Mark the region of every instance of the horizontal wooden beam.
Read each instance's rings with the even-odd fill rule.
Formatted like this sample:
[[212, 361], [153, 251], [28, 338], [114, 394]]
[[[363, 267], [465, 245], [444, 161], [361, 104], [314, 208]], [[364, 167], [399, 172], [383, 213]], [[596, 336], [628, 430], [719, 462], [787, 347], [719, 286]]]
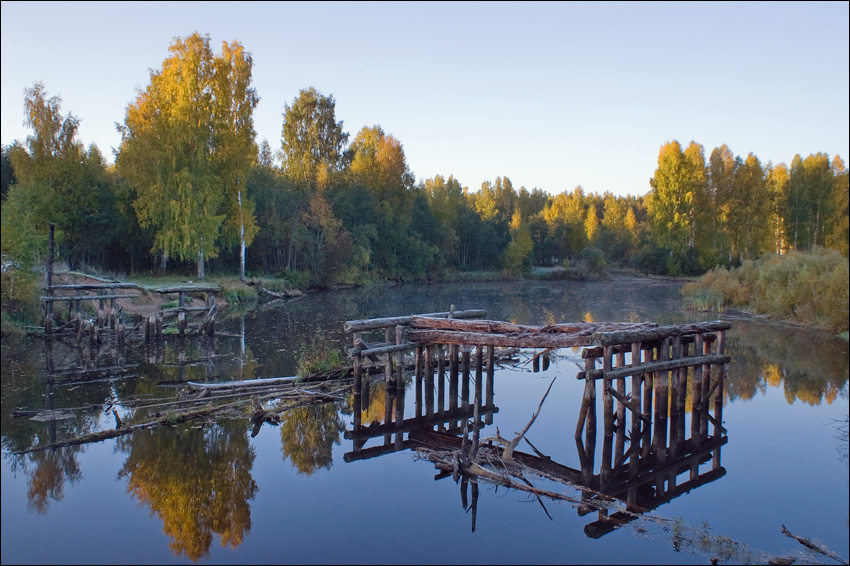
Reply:
[[183, 286], [165, 287], [153, 289], [151, 291], [163, 294], [185, 292], [221, 292], [221, 286], [215, 285], [191, 285], [189, 286]]
[[732, 327], [728, 321], [716, 320], [718, 321], [681, 325], [664, 326], [648, 330], [626, 330], [607, 332], [600, 332], [592, 334], [592, 344], [603, 346], [649, 341], [672, 336], [726, 330]]
[[[592, 358], [599, 358], [603, 356], [603, 346], [593, 346], [583, 350], [581, 356], [583, 359]], [[631, 343], [612, 345], [612, 354], [627, 353], [631, 353]], [[650, 350], [659, 346], [661, 342], [659, 338], [654, 340], [645, 342], [640, 342], [641, 346], [641, 350]], [[681, 339], [682, 345], [687, 344], [694, 343], [696, 338], [695, 334], [691, 335], [684, 335]], [[715, 341], [717, 337], [715, 333], [707, 333], [703, 334], [704, 342], [711, 343]]]
[[554, 348], [587, 346], [591, 344], [589, 335], [573, 334], [542, 334], [512, 335], [468, 332], [433, 330], [411, 330], [408, 335], [410, 342], [467, 345], [475, 345], [505, 347], [534, 348], [550, 349]]
[[708, 355], [700, 356], [686, 357], [670, 360], [620, 367], [605, 372], [604, 370], [589, 370], [577, 373], [577, 379], [598, 379], [605, 378], [616, 379], [633, 375], [658, 371], [666, 371], [681, 368], [702, 365], [731, 363], [731, 358], [726, 355]]
[[44, 290], [50, 291], [65, 290], [87, 290], [110, 289], [138, 289], [139, 285], [132, 283], [104, 283], [102, 284], [74, 284], [52, 285]]
[[66, 296], [52, 297], [42, 296], [41, 299], [44, 302], [71, 301], [106, 299], [122, 299], [139, 297], [139, 294], [113, 294], [111, 295], [92, 295], [70, 296]]
[[555, 324], [542, 326], [538, 325], [522, 325], [498, 321], [484, 320], [464, 320], [427, 318], [414, 316], [410, 324], [411, 328], [416, 329], [444, 330], [487, 333], [495, 333], [515, 335], [524, 334], [590, 334], [597, 332], [624, 330], [640, 330], [656, 328], [658, 324], [652, 323], [602, 322], [590, 323], [584, 322]]
[[487, 315], [485, 310], [468, 310], [466, 311], [444, 312], [384, 318], [347, 321], [344, 325], [345, 332], [356, 332], [370, 330], [374, 330], [401, 325], [408, 325], [414, 317], [443, 318], [448, 318], [450, 314], [454, 318], [466, 319], [473, 318], [481, 318]]

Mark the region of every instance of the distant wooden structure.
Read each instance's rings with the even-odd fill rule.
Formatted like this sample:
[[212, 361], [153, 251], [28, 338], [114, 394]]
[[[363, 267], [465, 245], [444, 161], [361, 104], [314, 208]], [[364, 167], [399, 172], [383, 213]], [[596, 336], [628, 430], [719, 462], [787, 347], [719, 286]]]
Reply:
[[[50, 225], [48, 245], [48, 257], [45, 267], [44, 294], [41, 298], [43, 309], [43, 322], [45, 335], [50, 336], [72, 328], [79, 343], [86, 334], [92, 344], [101, 343], [104, 332], [114, 334], [118, 343], [124, 343], [125, 339], [139, 329], [141, 323], [127, 330], [117, 301], [139, 297], [144, 290], [134, 283], [108, 282], [93, 284], [77, 284], [57, 285], [53, 284], [54, 268], [54, 226]], [[215, 296], [222, 290], [219, 285], [184, 285], [154, 289], [153, 292], [165, 295], [178, 294], [178, 306], [164, 310], [144, 320], [144, 337], [146, 342], [158, 341], [164, 339], [165, 318], [176, 317], [177, 335], [181, 337], [193, 333], [210, 336], [214, 336], [216, 310]], [[53, 328], [56, 316], [54, 304], [68, 302], [68, 320], [60, 323], [58, 328]], [[82, 304], [87, 301], [98, 301], [96, 318], [86, 319], [82, 314]], [[190, 306], [186, 303], [189, 293], [205, 293], [205, 306]], [[193, 330], [187, 316], [200, 313], [201, 317]]]
[[[354, 359], [355, 429], [345, 435], [354, 441], [355, 451], [345, 456], [348, 461], [414, 446], [454, 453], [460, 446], [458, 419], [472, 419], [472, 446], [478, 447], [479, 428], [490, 423], [496, 410], [493, 404], [493, 371], [496, 348], [535, 349], [532, 368], [538, 372], [540, 358], [546, 368], [549, 353], [561, 347], [581, 347], [584, 368], [576, 377], [586, 382], [574, 433], [581, 469], [572, 469], [540, 457], [519, 453], [525, 465], [552, 479], [565, 482], [583, 491], [580, 515], [597, 509], [598, 519], [584, 528], [587, 536], [596, 538], [677, 496], [726, 474], [720, 464], [720, 448], [727, 440], [722, 422], [723, 393], [729, 357], [725, 355], [725, 333], [732, 325], [725, 321], [665, 326], [648, 323], [571, 323], [542, 326], [521, 325], [481, 319], [487, 314], [479, 310], [450, 312], [346, 322], [345, 329], [353, 333], [353, 347], [347, 352]], [[388, 396], [385, 420], [365, 427], [359, 422], [363, 391], [361, 378], [366, 360], [385, 368]], [[405, 352], [413, 352], [417, 417], [404, 421], [403, 414], [402, 358]], [[597, 436], [597, 413], [601, 411], [603, 440], [599, 470], [594, 467]], [[623, 501], [628, 512], [610, 514], [603, 502], [607, 497]], [[362, 332], [384, 332], [384, 343], [365, 342]], [[384, 447], [363, 449], [365, 440], [384, 435]], [[475, 368], [474, 395], [470, 411], [469, 395], [471, 368]], [[435, 456], [435, 465], [444, 471], [449, 464]], [[699, 466], [710, 461], [712, 470], [702, 472]], [[458, 397], [466, 410], [456, 413]], [[457, 389], [457, 375], [462, 377], [460, 394]], [[680, 483], [678, 476], [687, 473], [688, 478]], [[596, 399], [601, 392], [601, 408]]]

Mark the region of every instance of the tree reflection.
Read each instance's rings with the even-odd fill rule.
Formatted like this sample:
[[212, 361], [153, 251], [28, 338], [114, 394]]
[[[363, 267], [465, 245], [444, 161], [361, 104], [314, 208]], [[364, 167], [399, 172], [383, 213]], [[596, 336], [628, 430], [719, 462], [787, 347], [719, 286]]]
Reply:
[[783, 387], [788, 404], [799, 401], [816, 406], [824, 402], [830, 404], [841, 395], [848, 381], [848, 360], [847, 343], [819, 332], [799, 329], [783, 331], [774, 327], [737, 320], [734, 324], [734, 332], [730, 332], [727, 350], [732, 359], [729, 369], [728, 399], [750, 400], [758, 393], [764, 394], [768, 387]]
[[222, 422], [204, 431], [160, 428], [155, 430], [138, 431], [117, 441], [120, 449], [130, 454], [118, 476], [128, 478], [127, 490], [163, 521], [163, 530], [172, 540], [169, 546], [176, 556], [184, 555], [194, 562], [207, 555], [214, 533], [219, 535], [222, 547], [238, 547], [250, 530], [251, 522], [249, 501], [254, 498], [258, 488], [251, 475], [255, 453], [242, 420]]
[[64, 486], [66, 478], [73, 486], [82, 476], [77, 457], [80, 447], [66, 447], [46, 451], [36, 452], [31, 455], [31, 461], [35, 466], [34, 472], [28, 477], [28, 507], [35, 510], [40, 514], [46, 514], [50, 500], [61, 501], [64, 495]]
[[300, 474], [310, 475], [320, 468], [330, 469], [332, 462], [332, 449], [334, 444], [340, 444], [340, 435], [345, 429], [345, 424], [340, 417], [336, 403], [306, 405], [287, 410], [282, 414], [280, 428], [283, 458], [285, 462], [288, 458]]

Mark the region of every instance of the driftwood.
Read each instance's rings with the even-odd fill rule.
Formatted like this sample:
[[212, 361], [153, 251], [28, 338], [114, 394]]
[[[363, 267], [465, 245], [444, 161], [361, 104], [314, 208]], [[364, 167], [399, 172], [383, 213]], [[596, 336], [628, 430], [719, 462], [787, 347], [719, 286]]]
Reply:
[[544, 402], [550, 391], [552, 386], [557, 378], [556, 376], [551, 382], [532, 417], [525, 427], [513, 440], [509, 441], [500, 436], [498, 427], [496, 427], [496, 436], [483, 439], [481, 444], [491, 441], [501, 444], [505, 447], [501, 458], [506, 461], [513, 461], [513, 452], [516, 447], [523, 438], [537, 418]]
[[781, 533], [795, 540], [805, 547], [815, 552], [828, 557], [844, 565], [848, 565], [848, 562], [832, 551], [824, 546], [814, 543], [809, 539], [792, 534], [784, 525], [781, 525], [782, 528]]

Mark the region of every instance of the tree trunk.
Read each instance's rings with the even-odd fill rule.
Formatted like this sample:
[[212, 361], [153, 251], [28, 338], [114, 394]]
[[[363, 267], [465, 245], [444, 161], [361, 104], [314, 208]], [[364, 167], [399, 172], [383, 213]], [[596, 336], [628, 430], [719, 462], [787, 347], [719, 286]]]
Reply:
[[197, 278], [201, 280], [205, 279], [205, 274], [204, 255], [202, 251], [198, 251], [197, 268]]

